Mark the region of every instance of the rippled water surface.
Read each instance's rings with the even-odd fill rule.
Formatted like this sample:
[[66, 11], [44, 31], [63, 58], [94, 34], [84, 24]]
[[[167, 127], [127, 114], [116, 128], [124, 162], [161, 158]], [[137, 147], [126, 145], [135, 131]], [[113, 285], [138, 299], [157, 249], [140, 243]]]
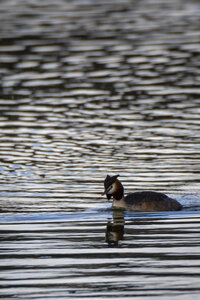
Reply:
[[[200, 136], [200, 7], [199, 1], [169, 0], [112, 0], [36, 1], [11, 0], [1, 1], [0, 12], [0, 173], [0, 299], [49, 299], [108, 298], [112, 297], [146, 299], [196, 299], [200, 293], [200, 182], [199, 178]], [[178, 199], [185, 208], [179, 212], [150, 213], [112, 210], [111, 205], [102, 195], [104, 177], [108, 174], [119, 174], [127, 192], [142, 190], [162, 191]]]

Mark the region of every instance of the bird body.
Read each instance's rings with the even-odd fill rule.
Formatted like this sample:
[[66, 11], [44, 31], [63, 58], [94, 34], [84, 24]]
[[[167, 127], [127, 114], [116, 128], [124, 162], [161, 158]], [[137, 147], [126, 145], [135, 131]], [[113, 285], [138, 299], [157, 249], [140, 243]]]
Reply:
[[182, 209], [182, 205], [176, 200], [169, 197], [163, 193], [156, 192], [152, 191], [144, 191], [132, 193], [124, 197], [124, 189], [122, 183], [116, 178], [120, 175], [110, 176], [108, 174], [104, 182], [105, 190], [103, 194], [106, 194], [108, 201], [113, 197], [113, 207], [121, 208], [125, 208], [134, 210], [151, 211], [177, 211]]

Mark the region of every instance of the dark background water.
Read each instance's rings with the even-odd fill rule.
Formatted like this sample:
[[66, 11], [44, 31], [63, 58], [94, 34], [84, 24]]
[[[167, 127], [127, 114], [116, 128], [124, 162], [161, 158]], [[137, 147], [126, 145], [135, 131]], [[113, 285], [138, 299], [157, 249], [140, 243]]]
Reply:
[[[162, 0], [55, 1], [10, 1], [1, 1], [0, 10], [0, 163], [0, 258], [0, 298], [13, 299], [105, 298], [110, 297], [147, 299], [190, 299], [200, 294], [200, 249], [199, 245], [200, 229], [200, 194], [199, 175], [200, 141], [200, 1]], [[182, 212], [161, 213], [131, 212], [113, 212], [110, 204], [101, 195], [104, 177], [108, 174], [119, 174], [127, 192], [147, 189], [164, 192], [178, 199], [185, 206]]]

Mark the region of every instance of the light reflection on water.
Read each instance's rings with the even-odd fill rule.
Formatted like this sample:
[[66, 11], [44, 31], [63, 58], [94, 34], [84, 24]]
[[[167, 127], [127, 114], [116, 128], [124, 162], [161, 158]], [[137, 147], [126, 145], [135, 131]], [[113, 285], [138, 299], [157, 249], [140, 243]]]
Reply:
[[[1, 83], [0, 96], [0, 220], [1, 224], [0, 297], [11, 299], [31, 299], [97, 297], [104, 299], [108, 297], [136, 298], [188, 299], [199, 294], [199, 217], [200, 206], [199, 167], [200, 140], [199, 131], [200, 93], [199, 58], [199, 4], [195, 1], [138, 1], [127, 0], [107, 1], [52, 1], [28, 3], [18, 1], [3, 1], [0, 10], [1, 21], [0, 68]], [[110, 204], [101, 195], [104, 177], [107, 173], [120, 175], [126, 191], [149, 190], [162, 191], [178, 199], [184, 206], [183, 211], [156, 213], [113, 211]]]
[[17, 294], [21, 298], [31, 298], [60, 297], [73, 294], [78, 297], [96, 297], [121, 296], [130, 297], [134, 295], [143, 297], [148, 293], [149, 297], [162, 296], [167, 293], [171, 297], [175, 295], [199, 293], [199, 213], [176, 212], [170, 213], [129, 213], [123, 216], [122, 211], [115, 211], [112, 217], [112, 211], [105, 208], [95, 212], [67, 214], [22, 214], [17, 221], [17, 216], [9, 215], [2, 220], [1, 231], [1, 271], [2, 285], [1, 294], [13, 297]]

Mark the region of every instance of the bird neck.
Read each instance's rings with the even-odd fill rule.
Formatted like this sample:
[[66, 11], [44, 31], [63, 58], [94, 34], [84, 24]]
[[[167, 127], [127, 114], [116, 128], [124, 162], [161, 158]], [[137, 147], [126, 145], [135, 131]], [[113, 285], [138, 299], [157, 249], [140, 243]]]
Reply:
[[116, 187], [113, 193], [113, 196], [114, 200], [120, 201], [121, 200], [124, 198], [124, 190], [123, 186], [119, 180], [117, 179], [115, 182]]

